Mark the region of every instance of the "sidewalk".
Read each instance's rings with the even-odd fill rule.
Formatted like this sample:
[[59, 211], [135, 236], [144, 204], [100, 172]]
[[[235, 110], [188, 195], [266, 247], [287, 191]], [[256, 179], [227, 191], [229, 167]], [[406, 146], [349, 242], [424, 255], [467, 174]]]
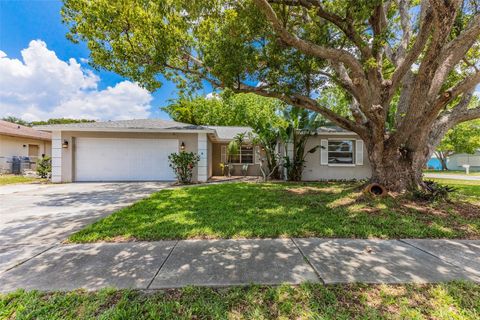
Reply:
[[478, 181], [480, 185], [480, 176], [470, 175], [464, 175], [452, 173], [425, 173], [424, 176], [426, 178], [448, 179], [462, 180], [469, 181]]
[[359, 282], [376, 283], [438, 282], [462, 279], [480, 282], [480, 240], [378, 240], [305, 238], [299, 239], [211, 240], [199, 240], [59, 245], [47, 248], [43, 252], [16, 265], [0, 271], [0, 291], [7, 292], [20, 288], [46, 290], [71, 290], [79, 288], [94, 290], [106, 287], [148, 289], [181, 287], [189, 285], [214, 286], [244, 285], [253, 283], [274, 285], [283, 283], [298, 284], [302, 282], [339, 283]]

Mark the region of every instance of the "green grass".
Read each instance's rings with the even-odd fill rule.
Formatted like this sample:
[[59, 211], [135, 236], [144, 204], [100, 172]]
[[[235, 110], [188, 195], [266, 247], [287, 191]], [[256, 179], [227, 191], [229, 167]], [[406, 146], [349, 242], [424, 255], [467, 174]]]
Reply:
[[[444, 174], [446, 175], [450, 174], [461, 175], [466, 175], [466, 174], [465, 170], [450, 170], [446, 171], [436, 170], [425, 170], [422, 172], [427, 173]], [[469, 175], [472, 176], [480, 176], [480, 171], [470, 171]]]
[[432, 180], [437, 182], [443, 185], [451, 186], [456, 188], [457, 192], [453, 193], [452, 196], [453, 199], [457, 199], [473, 202], [477, 201], [480, 202], [480, 181], [475, 181], [459, 180], [444, 178], [437, 178], [433, 179], [427, 179]]
[[456, 186], [460, 187], [453, 203], [423, 203], [419, 204], [401, 197], [389, 197], [382, 199], [369, 199], [362, 196], [358, 183], [233, 183], [180, 188], [160, 191], [89, 226], [71, 236], [68, 241], [75, 242], [206, 238], [246, 238], [293, 237], [397, 238], [403, 237], [424, 238], [480, 238], [480, 204], [479, 199], [480, 185], [474, 186], [468, 181], [456, 181]]
[[47, 293], [18, 291], [7, 295], [0, 295], [0, 319], [440, 319], [480, 319], [480, 285], [462, 282], [454, 282], [446, 284], [424, 285], [331, 285], [305, 284], [298, 286], [284, 286], [272, 287], [262, 286], [234, 287], [218, 289], [191, 287], [182, 289], [149, 292], [133, 291], [118, 291], [107, 289], [97, 292], [80, 292], [82, 291]]
[[9, 175], [0, 175], [0, 185], [16, 184], [23, 183], [29, 183], [33, 182], [44, 181], [41, 179], [29, 177], [25, 177], [20, 175], [13, 175], [7, 174]]

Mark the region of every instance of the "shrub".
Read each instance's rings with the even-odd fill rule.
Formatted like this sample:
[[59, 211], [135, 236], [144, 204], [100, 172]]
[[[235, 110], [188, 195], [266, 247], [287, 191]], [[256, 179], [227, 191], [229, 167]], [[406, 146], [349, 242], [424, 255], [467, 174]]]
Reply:
[[51, 159], [49, 156], [45, 156], [43, 157], [38, 159], [37, 161], [37, 165], [36, 170], [38, 175], [42, 178], [47, 178], [51, 173], [51, 168], [52, 170], [51, 163]]
[[179, 153], [174, 153], [170, 154], [168, 158], [170, 163], [170, 167], [174, 170], [176, 176], [179, 182], [186, 184], [191, 183], [194, 168], [197, 164], [200, 159], [199, 155], [192, 152], [187, 152], [183, 151]]

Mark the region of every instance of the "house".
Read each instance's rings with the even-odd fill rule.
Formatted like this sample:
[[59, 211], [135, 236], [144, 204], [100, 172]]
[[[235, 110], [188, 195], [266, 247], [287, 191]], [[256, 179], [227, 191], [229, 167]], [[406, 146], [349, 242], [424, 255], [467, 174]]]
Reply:
[[[248, 140], [240, 149], [237, 154], [231, 155], [227, 154], [227, 146], [238, 134], [251, 132], [251, 128], [239, 127], [201, 126], [157, 119], [146, 119], [142, 120], [130, 120], [38, 126], [37, 129], [52, 132], [52, 182], [89, 181], [146, 181], [150, 180], [165, 181], [175, 180], [175, 175], [169, 166], [168, 155], [182, 150], [199, 154], [200, 160], [193, 174], [194, 181], [207, 181], [211, 176], [222, 175], [221, 163], [231, 162], [233, 175], [240, 175], [245, 167], [248, 175], [261, 175], [260, 170], [262, 151], [259, 146], [251, 145]], [[334, 179], [356, 179], [365, 178], [370, 175], [370, 166], [364, 158], [365, 151], [362, 141], [353, 133], [339, 129], [326, 129], [319, 130], [319, 134], [310, 139], [309, 145], [318, 144], [322, 146], [321, 150], [307, 156], [307, 162], [304, 175], [305, 180]], [[289, 145], [282, 147], [288, 153]]]
[[12, 159], [14, 157], [21, 157], [25, 159], [28, 157], [30, 163], [34, 164], [38, 157], [51, 154], [51, 133], [36, 130], [32, 128], [1, 120], [0, 121], [0, 172], [10, 172]]
[[464, 154], [466, 153], [459, 154], [455, 154], [447, 158], [447, 168], [450, 170], [460, 170], [464, 171], [465, 167], [462, 166], [465, 165], [469, 165], [470, 167], [470, 171], [480, 171], [480, 150], [478, 150], [473, 154]]

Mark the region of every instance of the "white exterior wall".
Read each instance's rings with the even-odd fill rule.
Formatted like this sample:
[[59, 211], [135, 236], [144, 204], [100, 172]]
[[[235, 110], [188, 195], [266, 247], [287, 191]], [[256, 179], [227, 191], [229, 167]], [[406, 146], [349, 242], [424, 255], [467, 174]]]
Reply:
[[207, 134], [205, 133], [199, 133], [198, 136], [198, 154], [200, 157], [200, 159], [197, 166], [197, 170], [198, 174], [197, 179], [198, 182], [206, 182], [208, 179], [208, 143]]
[[447, 168], [450, 170], [465, 170], [465, 168], [461, 165], [470, 165], [470, 170], [473, 171], [479, 171], [480, 169], [480, 151], [478, 151], [474, 154], [455, 154], [450, 157], [447, 161]]
[[62, 182], [62, 145], [61, 132], [59, 131], [56, 131], [52, 132], [52, 178], [51, 178], [53, 183], [58, 183]]

